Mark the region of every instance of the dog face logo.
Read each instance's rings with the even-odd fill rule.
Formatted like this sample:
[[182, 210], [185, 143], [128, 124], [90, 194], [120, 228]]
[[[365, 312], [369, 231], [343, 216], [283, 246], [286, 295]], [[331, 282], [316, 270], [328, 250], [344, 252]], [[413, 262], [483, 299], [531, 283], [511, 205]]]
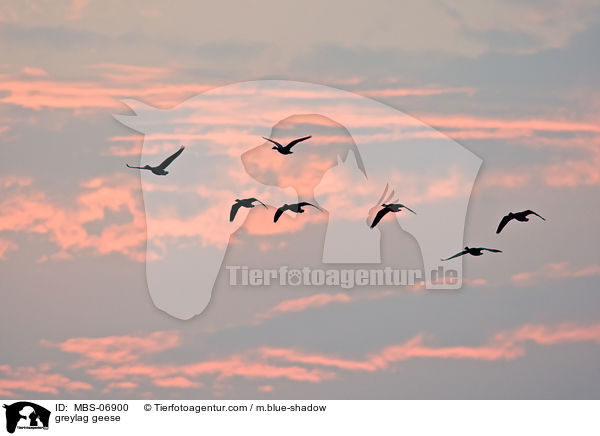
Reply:
[[6, 418], [6, 429], [10, 434], [14, 433], [16, 429], [48, 429], [50, 416], [51, 412], [45, 408], [34, 403], [25, 401], [21, 401], [8, 405], [4, 405]]
[[[299, 219], [273, 221], [273, 208], [303, 202], [322, 207], [328, 220], [325, 237], [320, 240], [319, 263], [377, 263], [381, 261], [380, 248], [386, 245], [401, 252], [409, 247], [416, 252], [423, 270], [427, 288], [456, 289], [461, 287], [462, 259], [441, 263], [442, 256], [463, 246], [463, 233], [470, 194], [481, 163], [479, 158], [452, 140], [416, 119], [366, 97], [320, 85], [286, 81], [257, 81], [228, 85], [197, 96], [169, 110], [160, 110], [136, 101], [124, 101], [135, 111], [135, 116], [116, 115], [117, 120], [145, 135], [140, 164], [157, 163], [185, 144], [185, 151], [170, 164], [168, 177], [158, 177], [150, 171], [140, 171], [147, 224], [147, 282], [152, 299], [157, 307], [178, 318], [187, 319], [202, 312], [207, 306], [228, 249], [235, 245], [235, 235], [241, 233], [285, 238], [285, 230], [295, 231], [315, 213], [312, 208]], [[233, 202], [255, 198], [263, 202], [236, 208], [236, 214], [229, 214]], [[400, 229], [416, 242], [411, 244], [396, 243], [393, 234]], [[439, 269], [452, 270], [458, 278], [450, 283], [439, 279]], [[389, 202], [391, 209], [372, 226], [382, 208]], [[295, 258], [308, 266], [313, 259]]]
[[352, 154], [359, 163], [363, 171], [362, 161], [357, 147], [344, 127], [325, 116], [313, 114], [290, 116], [277, 122], [273, 127], [270, 134], [270, 138], [300, 138], [305, 132], [311, 132], [311, 138], [301, 143], [293, 148], [294, 158], [292, 159], [285, 155], [273, 152], [273, 144], [267, 140], [262, 144], [243, 153], [241, 157], [245, 170], [253, 179], [262, 184], [282, 188], [292, 188], [300, 199], [310, 200], [314, 198], [315, 189], [319, 186], [324, 175], [330, 170], [337, 165], [337, 160], [341, 158], [345, 160], [348, 154]]

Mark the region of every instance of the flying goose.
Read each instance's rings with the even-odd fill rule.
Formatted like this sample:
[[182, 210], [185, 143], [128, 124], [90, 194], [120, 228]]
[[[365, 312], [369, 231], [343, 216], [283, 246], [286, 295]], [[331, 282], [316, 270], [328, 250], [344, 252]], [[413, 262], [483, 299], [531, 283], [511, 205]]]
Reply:
[[487, 251], [495, 253], [499, 253], [503, 252], [501, 250], [485, 248], [481, 247], [476, 248], [474, 247], [470, 247], [466, 246], [464, 250], [450, 257], [445, 259], [441, 259], [442, 261], [446, 261], [467, 254], [469, 254], [473, 256], [481, 256], [483, 253], [483, 251]]
[[290, 142], [285, 146], [283, 146], [279, 143], [271, 139], [264, 137], [262, 138], [264, 139], [268, 141], [269, 141], [275, 145], [275, 146], [271, 148], [276, 150], [280, 153], [285, 155], [292, 154], [291, 148], [298, 143], [306, 140], [312, 137], [312, 135], [311, 135], [297, 139], [294, 140]]
[[531, 210], [527, 210], [515, 213], [511, 212], [507, 215], [503, 217], [496, 231], [498, 235], [503, 229], [510, 221], [514, 219], [520, 222], [528, 222], [529, 218], [527, 216], [532, 214], [537, 216], [545, 221], [545, 218], [535, 212]]
[[397, 203], [393, 203], [387, 204], [383, 203], [382, 208], [377, 214], [374, 219], [370, 227], [374, 228], [385, 215], [390, 212], [399, 212], [404, 208], [408, 210], [414, 214], [417, 214], [413, 210], [402, 204]]
[[232, 205], [230, 213], [230, 221], [231, 223], [234, 219], [240, 207], [252, 208], [255, 207], [254, 202], [257, 202], [261, 204], [266, 208], [267, 208], [267, 206], [259, 200], [255, 198], [246, 198], [246, 199], [239, 200], [241, 199], [236, 199], [234, 204]]
[[310, 206], [314, 207], [319, 210], [323, 210], [320, 208], [310, 203], [306, 202], [301, 202], [294, 204], [285, 204], [276, 210], [274, 217], [274, 222], [277, 222], [281, 215], [287, 210], [289, 210], [298, 213], [304, 213], [303, 207]]
[[128, 164], [125, 165], [129, 168], [149, 170], [156, 175], [167, 175], [169, 171], [164, 171], [183, 151], [185, 147], [181, 146], [179, 150], [167, 158], [159, 165], [153, 167], [149, 165], [145, 165], [144, 167], [131, 166]]

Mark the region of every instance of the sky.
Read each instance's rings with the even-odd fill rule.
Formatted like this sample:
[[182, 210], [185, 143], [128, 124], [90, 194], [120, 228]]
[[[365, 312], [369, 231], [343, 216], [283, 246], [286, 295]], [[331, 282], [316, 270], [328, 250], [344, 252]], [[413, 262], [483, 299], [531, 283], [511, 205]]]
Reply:
[[[68, 0], [4, 2], [0, 5], [0, 256], [1, 322], [0, 396], [8, 398], [371, 399], [583, 399], [599, 397], [600, 317], [598, 228], [600, 173], [600, 62], [596, 55], [600, 34], [600, 7], [596, 1], [517, 1], [325, 2], [185, 2]], [[428, 290], [421, 287], [231, 287], [227, 265], [319, 267], [334, 210], [358, 210], [357, 196], [376, 204], [385, 183], [363, 183], [360, 169], [342, 166], [353, 162], [355, 146], [397, 140], [419, 152], [435, 139], [469, 152], [480, 165], [471, 194], [469, 178], [435, 153], [426, 168], [407, 169], [393, 187], [417, 214], [381, 221], [381, 265], [421, 269], [426, 251], [410, 224], [432, 204], [442, 226], [451, 221], [444, 203], [470, 195], [462, 243], [502, 249], [503, 253], [463, 258], [461, 290]], [[272, 93], [282, 104], [245, 112], [253, 97], [218, 89], [249, 81], [268, 85], [272, 79], [316, 84], [331, 94]], [[391, 121], [366, 113], [338, 124], [347, 113], [337, 107], [339, 93], [368, 98], [402, 117], [402, 129], [390, 129]], [[275, 153], [261, 135], [286, 139], [313, 134], [295, 153], [308, 163], [301, 170]], [[297, 199], [316, 201], [326, 210], [283, 216], [276, 228], [270, 223], [274, 205]], [[160, 161], [182, 144], [187, 148], [164, 179], [124, 167]], [[160, 270], [166, 259], [187, 267], [186, 284], [195, 274], [206, 300], [197, 301], [183, 282]], [[274, 201], [242, 213], [233, 224], [227, 221], [232, 200], [257, 193]], [[503, 214], [532, 208], [547, 219], [509, 224], [500, 236], [494, 231]], [[217, 265], [209, 278], [188, 263], [200, 252]], [[132, 125], [149, 117], [159, 129]], [[349, 184], [355, 197], [343, 196]]]

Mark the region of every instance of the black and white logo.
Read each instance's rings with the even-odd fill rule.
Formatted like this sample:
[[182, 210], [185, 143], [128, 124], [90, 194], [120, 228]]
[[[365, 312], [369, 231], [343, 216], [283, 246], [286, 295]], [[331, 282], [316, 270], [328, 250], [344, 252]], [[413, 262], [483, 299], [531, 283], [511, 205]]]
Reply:
[[51, 412], [47, 409], [34, 403], [25, 401], [21, 401], [8, 405], [2, 405], [6, 410], [6, 430], [10, 433], [14, 433], [16, 429], [48, 429], [50, 416]]

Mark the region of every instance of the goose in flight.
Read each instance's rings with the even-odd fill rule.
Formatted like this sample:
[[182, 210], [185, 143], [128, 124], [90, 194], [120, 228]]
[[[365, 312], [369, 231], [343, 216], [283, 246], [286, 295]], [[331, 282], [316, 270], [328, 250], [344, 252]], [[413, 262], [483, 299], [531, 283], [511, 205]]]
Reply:
[[413, 210], [402, 204], [397, 203], [393, 203], [387, 204], [383, 203], [382, 208], [377, 214], [374, 219], [370, 227], [374, 228], [385, 215], [390, 212], [399, 212], [404, 208], [408, 210], [414, 214], [417, 214]]
[[487, 251], [495, 253], [499, 253], [503, 252], [501, 250], [485, 248], [481, 247], [476, 248], [474, 247], [470, 247], [466, 246], [464, 250], [450, 257], [445, 259], [441, 259], [442, 261], [446, 261], [454, 258], [462, 256], [466, 254], [469, 254], [473, 256], [481, 256], [483, 253], [483, 251]]
[[276, 150], [280, 153], [286, 155], [292, 154], [291, 148], [298, 143], [306, 140], [312, 137], [312, 135], [296, 139], [290, 142], [285, 146], [283, 146], [279, 143], [271, 139], [264, 137], [262, 138], [264, 139], [274, 144], [274, 145], [275, 146], [271, 148]]
[[515, 213], [511, 212], [507, 215], [503, 217], [496, 231], [498, 235], [503, 229], [510, 221], [514, 219], [520, 222], [528, 222], [529, 220], [527, 216], [532, 214], [537, 216], [545, 221], [545, 218], [535, 212], [531, 210], [527, 210]]
[[317, 209], [323, 211], [319, 207], [307, 202], [302, 202], [294, 204], [285, 204], [276, 210], [274, 217], [274, 222], [277, 222], [281, 215], [287, 210], [289, 210], [298, 213], [304, 213], [303, 207], [307, 206], [311, 206]]
[[267, 208], [267, 206], [259, 200], [255, 198], [246, 198], [246, 199], [239, 200], [241, 199], [236, 199], [234, 204], [232, 205], [230, 213], [230, 221], [231, 223], [234, 219], [240, 207], [252, 208], [255, 207], [254, 202], [257, 202], [261, 204], [266, 208]]
[[153, 174], [158, 175], [167, 175], [168, 171], [165, 170], [183, 151], [185, 147], [181, 146], [179, 150], [168, 157], [159, 165], [153, 167], [149, 165], [142, 167], [131, 166], [127, 164], [125, 165], [129, 168], [140, 169], [150, 170]]

